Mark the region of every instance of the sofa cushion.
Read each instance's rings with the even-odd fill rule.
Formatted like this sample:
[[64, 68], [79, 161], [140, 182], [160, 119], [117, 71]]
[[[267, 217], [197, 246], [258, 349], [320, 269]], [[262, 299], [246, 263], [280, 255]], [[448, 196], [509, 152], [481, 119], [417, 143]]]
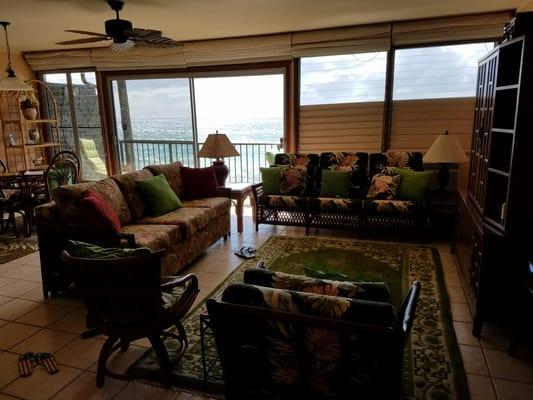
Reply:
[[259, 204], [270, 207], [275, 208], [289, 208], [300, 209], [306, 207], [308, 203], [308, 198], [299, 196], [277, 195], [262, 195], [258, 200]]
[[261, 179], [263, 186], [263, 192], [268, 195], [275, 194], [280, 194], [281, 174], [281, 169], [278, 167], [271, 167], [269, 168], [260, 168]]
[[244, 283], [278, 289], [285, 289], [303, 292], [345, 297], [350, 298], [391, 303], [391, 293], [388, 284], [384, 282], [360, 282], [338, 281], [327, 279], [320, 279], [307, 276], [290, 274], [263, 268], [250, 268], [244, 272], [243, 279]]
[[218, 185], [213, 166], [205, 168], [194, 168], [180, 167], [181, 174], [184, 190], [184, 199], [189, 200], [210, 197], [216, 197], [218, 194]]
[[197, 232], [207, 227], [217, 217], [216, 210], [209, 208], [200, 208], [184, 207], [172, 211], [163, 215], [155, 217], [145, 217], [138, 221], [141, 224], [166, 225], [179, 225], [183, 236], [189, 238]]
[[183, 198], [184, 194], [184, 190], [183, 183], [181, 177], [180, 167], [182, 166], [181, 162], [175, 162], [170, 164], [155, 165], [151, 165], [146, 167], [154, 176], [161, 174], [163, 174], [167, 180], [170, 186], [174, 191], [179, 198]]
[[350, 193], [350, 187], [351, 171], [343, 171], [323, 170], [322, 175], [320, 189], [320, 197], [338, 197], [345, 198], [349, 197]]
[[326, 210], [335, 211], [357, 211], [362, 209], [362, 203], [361, 199], [343, 198], [319, 197], [317, 198], [309, 198], [309, 204], [311, 209], [318, 209], [321, 211], [328, 211]]
[[[346, 171], [351, 172], [351, 182], [352, 186], [350, 195], [353, 197], [362, 196], [367, 185], [367, 175], [368, 153], [360, 152], [325, 152], [320, 155], [320, 165], [319, 174], [322, 175], [324, 170], [339, 171]], [[321, 180], [320, 175], [317, 179]]]
[[394, 175], [381, 174], [377, 174], [372, 177], [372, 180], [366, 197], [370, 199], [396, 199], [401, 181], [401, 175], [398, 174]]
[[231, 202], [229, 198], [223, 197], [212, 197], [200, 199], [183, 201], [181, 206], [188, 208], [206, 208], [213, 209], [217, 217], [223, 215], [228, 214], [231, 207]]
[[281, 168], [280, 192], [281, 194], [290, 195], [302, 195], [306, 194], [308, 185], [308, 172], [307, 168], [301, 167], [291, 167], [287, 168]]
[[146, 214], [146, 207], [142, 197], [137, 187], [137, 181], [153, 177], [153, 174], [147, 169], [140, 170], [117, 175], [111, 177], [117, 184], [125, 198], [131, 212], [133, 220], [137, 220]]
[[363, 209], [367, 211], [379, 214], [392, 215], [390, 214], [401, 215], [407, 215], [412, 214], [419, 210], [422, 206], [419, 202], [415, 202], [406, 200], [386, 200], [372, 199], [368, 199], [363, 201]]
[[135, 235], [136, 245], [139, 247], [146, 247], [153, 251], [164, 249], [167, 249], [179, 242], [183, 239], [182, 233], [180, 227], [175, 225], [137, 224], [122, 226], [122, 233], [130, 233]]
[[137, 182], [138, 188], [142, 195], [148, 209], [150, 215], [155, 216], [159, 216], [174, 210], [178, 208], [182, 207], [182, 203], [176, 194], [169, 185], [168, 182], [163, 174]]
[[131, 257], [150, 254], [151, 253], [149, 249], [145, 247], [131, 248], [114, 248], [102, 247], [89, 243], [79, 241], [69, 240], [67, 242], [67, 250], [71, 256], [83, 258], [104, 259], [111, 259]]
[[72, 226], [87, 225], [87, 219], [80, 210], [79, 203], [84, 194], [87, 190], [92, 189], [103, 197], [115, 212], [119, 218], [121, 225], [125, 225], [131, 223], [132, 217], [128, 206], [126, 200], [116, 182], [111, 177], [100, 181], [70, 185], [65, 185], [57, 188], [53, 191], [52, 196], [57, 205], [60, 218], [67, 226]]
[[402, 178], [399, 189], [398, 198], [402, 200], [421, 201], [425, 199], [429, 184], [434, 172], [435, 171], [415, 171], [405, 168], [396, 168], [396, 172], [400, 174]]
[[[290, 168], [306, 169], [306, 180], [302, 188], [304, 191], [298, 193], [294, 191], [290, 193], [295, 195], [312, 194], [316, 193], [316, 178], [319, 162], [319, 157], [317, 154], [295, 153], [278, 153], [275, 157], [275, 163], [270, 167], [277, 166], [282, 168], [286, 166]], [[281, 193], [286, 195], [282, 187]]]
[[120, 220], [115, 212], [107, 202], [99, 194], [92, 190], [87, 190], [80, 201], [80, 208], [82, 212], [87, 218], [89, 225], [99, 231], [106, 232], [116, 233], [120, 232], [121, 228]]
[[416, 171], [423, 171], [423, 154], [420, 152], [389, 152], [387, 153], [371, 153], [369, 159], [369, 176], [371, 177], [376, 174], [381, 173], [384, 167], [398, 167], [403, 168], [407, 167]]

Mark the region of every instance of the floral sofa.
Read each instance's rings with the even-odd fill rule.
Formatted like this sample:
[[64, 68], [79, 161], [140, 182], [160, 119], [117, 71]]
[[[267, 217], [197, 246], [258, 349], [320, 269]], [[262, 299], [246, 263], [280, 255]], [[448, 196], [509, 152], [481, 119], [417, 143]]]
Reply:
[[[113, 176], [99, 181], [63, 186], [55, 189], [52, 195], [54, 201], [40, 206], [36, 208], [37, 226], [43, 282], [43, 290], [46, 297], [49, 292], [54, 293], [68, 285], [68, 280], [63, 263], [60, 258], [61, 251], [65, 249], [67, 239], [79, 240], [107, 246], [146, 247], [153, 251], [161, 249], [168, 250], [162, 261], [162, 275], [173, 275], [194, 259], [221, 237], [226, 237], [230, 230], [230, 198], [228, 189], [221, 189], [218, 197], [204, 198], [182, 202], [183, 207], [157, 217], [149, 216], [141, 195], [136, 187], [136, 181], [150, 178], [156, 175], [163, 174], [174, 192], [183, 200], [184, 188], [180, 173], [181, 163], [171, 164], [149, 166], [142, 170]], [[104, 234], [89, 228], [79, 208], [79, 200], [88, 189], [92, 189], [103, 197], [119, 217], [122, 229], [118, 235]]]
[[[393, 152], [383, 153], [345, 152], [336, 153], [329, 152], [320, 154], [276, 154], [274, 166], [288, 166], [291, 173], [282, 174], [281, 183], [281, 194], [265, 194], [261, 183], [252, 186], [257, 207], [256, 218], [256, 230], [260, 224], [304, 226], [307, 232], [311, 227], [322, 227], [333, 228], [340, 227], [363, 230], [379, 226], [413, 226], [423, 234], [427, 224], [428, 197], [419, 201], [401, 200], [367, 199], [367, 193], [373, 176], [380, 173], [387, 173], [387, 169], [393, 167], [409, 168], [415, 171], [423, 171], [422, 152]], [[348, 197], [319, 197], [321, 177], [324, 170], [343, 171], [351, 171], [351, 188]]]

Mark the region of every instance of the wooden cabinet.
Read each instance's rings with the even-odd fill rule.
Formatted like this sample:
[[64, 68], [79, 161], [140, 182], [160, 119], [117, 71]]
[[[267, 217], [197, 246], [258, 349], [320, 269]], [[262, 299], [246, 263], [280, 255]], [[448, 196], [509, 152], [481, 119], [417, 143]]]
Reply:
[[[48, 168], [48, 162], [54, 154], [61, 150], [61, 140], [59, 131], [57, 107], [54, 96], [47, 86], [41, 81], [34, 80], [27, 82], [34, 87], [34, 91], [26, 92], [17, 91], [13, 92], [0, 92], [0, 121], [5, 149], [6, 165], [9, 172], [14, 172], [32, 170], [44, 170]], [[24, 100], [37, 102], [32, 113], [22, 109], [21, 104]], [[40, 106], [47, 106], [50, 119], [40, 119]]]
[[474, 335], [481, 332], [483, 320], [499, 318], [509, 313], [509, 303], [513, 298], [513, 286], [516, 279], [527, 266], [527, 256], [531, 245], [527, 234], [533, 221], [533, 211], [530, 194], [532, 158], [528, 154], [533, 147], [533, 119], [531, 115], [533, 108], [533, 38], [522, 36], [501, 44], [481, 60], [479, 65], [474, 123], [470, 160], [470, 173], [467, 193], [463, 193], [459, 202], [454, 247], [461, 274], [474, 316]]

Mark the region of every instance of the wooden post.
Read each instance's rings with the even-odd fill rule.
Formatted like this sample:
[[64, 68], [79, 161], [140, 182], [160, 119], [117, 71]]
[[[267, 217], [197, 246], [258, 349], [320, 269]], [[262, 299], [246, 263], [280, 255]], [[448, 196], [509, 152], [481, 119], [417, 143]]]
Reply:
[[[125, 80], [117, 80], [118, 95], [121, 117], [121, 122], [124, 140], [133, 140], [133, 135], [130, 114], [126, 82]], [[131, 167], [133, 171], [135, 169], [133, 153], [133, 143], [125, 143], [124, 150], [125, 160], [127, 165]]]

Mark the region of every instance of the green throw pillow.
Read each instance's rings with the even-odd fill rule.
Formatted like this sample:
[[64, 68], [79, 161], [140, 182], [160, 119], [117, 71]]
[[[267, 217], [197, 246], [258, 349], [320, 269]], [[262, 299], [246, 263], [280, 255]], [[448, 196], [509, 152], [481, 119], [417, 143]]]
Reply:
[[106, 248], [80, 241], [68, 240], [67, 245], [67, 250], [70, 255], [74, 257], [100, 259], [112, 259], [144, 255], [150, 254], [152, 252], [147, 248], [143, 247], [137, 248]]
[[342, 171], [322, 170], [320, 197], [338, 197], [345, 198], [349, 197], [350, 191], [350, 185], [351, 171]]
[[137, 181], [137, 187], [144, 201], [148, 207], [152, 216], [159, 216], [165, 214], [178, 208], [182, 207], [182, 203], [170, 186], [164, 175], [160, 174], [155, 177], [144, 180]]
[[263, 188], [264, 194], [269, 195], [275, 195], [280, 194], [281, 172], [281, 168], [277, 167], [271, 167], [269, 168], [260, 168], [262, 178]]
[[402, 179], [399, 189], [398, 198], [402, 200], [420, 201], [424, 199], [432, 176], [434, 172], [432, 171], [415, 171], [405, 168], [396, 168], [396, 172], [401, 175]]

